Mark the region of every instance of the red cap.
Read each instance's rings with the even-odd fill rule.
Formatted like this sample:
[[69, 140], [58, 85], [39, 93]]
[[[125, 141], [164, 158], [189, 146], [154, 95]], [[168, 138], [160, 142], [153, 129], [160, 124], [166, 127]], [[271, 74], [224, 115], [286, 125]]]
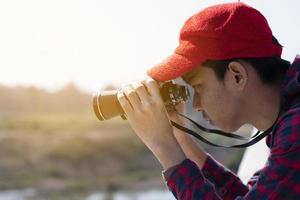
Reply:
[[209, 7], [190, 17], [185, 23], [180, 32], [179, 44], [174, 53], [159, 64], [147, 71], [148, 75], [154, 79], [160, 81], [164, 81], [174, 79], [194, 69], [207, 60], [222, 60], [236, 58], [249, 58], [262, 57], [277, 56], [281, 57], [282, 47], [272, 42], [272, 32], [265, 17], [257, 10], [241, 2], [231, 3], [221, 4]]

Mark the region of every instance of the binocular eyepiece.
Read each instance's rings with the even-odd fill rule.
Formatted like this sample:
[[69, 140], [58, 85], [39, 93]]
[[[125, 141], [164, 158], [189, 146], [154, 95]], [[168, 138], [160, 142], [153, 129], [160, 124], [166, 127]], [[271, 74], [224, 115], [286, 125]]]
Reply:
[[[98, 119], [102, 121], [107, 120], [116, 116], [120, 115], [123, 119], [127, 119], [126, 118], [125, 114], [117, 98], [118, 90], [110, 90], [101, 92], [93, 96], [93, 108], [96, 115]], [[174, 110], [176, 105], [181, 102], [188, 100], [189, 96], [190, 96], [189, 91], [187, 87], [182, 85], [176, 84], [172, 81], [165, 82], [159, 82], [160, 88], [160, 93], [165, 105], [167, 110]]]

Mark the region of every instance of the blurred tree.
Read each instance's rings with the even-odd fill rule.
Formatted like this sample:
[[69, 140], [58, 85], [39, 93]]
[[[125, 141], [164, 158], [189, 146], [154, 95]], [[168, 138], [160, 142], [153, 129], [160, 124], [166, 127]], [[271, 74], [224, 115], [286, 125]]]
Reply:
[[0, 94], [1, 98], [0, 105], [0, 113], [30, 113], [53, 112], [78, 112], [85, 111], [90, 109], [91, 99], [91, 95], [80, 90], [78, 88], [74, 83], [70, 83], [60, 90], [56, 92], [49, 92], [43, 89], [38, 88], [34, 87], [10, 87], [0, 86]]

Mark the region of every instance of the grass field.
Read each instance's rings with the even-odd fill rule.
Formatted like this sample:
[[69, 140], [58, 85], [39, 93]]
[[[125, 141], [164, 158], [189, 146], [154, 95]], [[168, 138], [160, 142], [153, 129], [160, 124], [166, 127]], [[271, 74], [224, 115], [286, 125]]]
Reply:
[[[165, 189], [161, 176], [161, 168], [159, 164], [150, 152], [135, 135], [127, 122], [118, 117], [108, 121], [101, 122], [91, 113], [49, 113], [9, 115], [2, 114], [0, 117], [0, 190], [23, 188], [35, 188], [40, 195], [49, 197], [54, 194], [63, 195], [85, 194], [94, 191], [142, 190], [149, 188]], [[224, 160], [226, 165], [233, 168], [237, 166], [241, 155], [241, 151], [232, 150], [228, 151], [221, 150], [218, 155], [218, 149], [208, 149], [212, 153], [218, 156]]]
[[149, 164], [149, 161], [154, 160], [151, 154], [137, 138], [132, 134], [132, 130], [124, 120], [116, 118], [116, 119], [104, 122], [100, 122], [88, 113], [76, 114], [57, 114], [43, 114], [11, 116], [1, 116], [0, 131], [0, 189], [4, 189], [30, 187], [38, 187], [41, 191], [64, 190], [76, 190], [76, 191], [96, 188], [104, 190], [110, 187], [132, 187], [128, 183], [128, 179], [136, 180], [143, 179], [154, 175], [159, 168], [158, 164], [154, 161]]

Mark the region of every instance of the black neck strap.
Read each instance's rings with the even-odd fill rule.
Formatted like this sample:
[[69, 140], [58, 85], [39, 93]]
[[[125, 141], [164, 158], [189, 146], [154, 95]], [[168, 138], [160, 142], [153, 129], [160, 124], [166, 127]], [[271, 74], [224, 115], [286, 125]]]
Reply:
[[254, 135], [251, 137], [243, 137], [235, 134], [229, 133], [214, 129], [209, 129], [202, 126], [193, 120], [188, 117], [181, 114], [176, 111], [178, 115], [186, 119], [196, 126], [201, 130], [205, 132], [207, 132], [232, 138], [242, 140], [249, 140], [251, 141], [242, 144], [229, 146], [226, 146], [215, 144], [209, 141], [194, 131], [180, 125], [175, 122], [171, 121], [171, 124], [178, 129], [187, 133], [193, 136], [197, 139], [205, 143], [216, 147], [235, 148], [243, 148], [248, 147], [256, 143], [271, 133], [273, 129], [273, 125], [268, 129], [262, 133], [259, 131]]

